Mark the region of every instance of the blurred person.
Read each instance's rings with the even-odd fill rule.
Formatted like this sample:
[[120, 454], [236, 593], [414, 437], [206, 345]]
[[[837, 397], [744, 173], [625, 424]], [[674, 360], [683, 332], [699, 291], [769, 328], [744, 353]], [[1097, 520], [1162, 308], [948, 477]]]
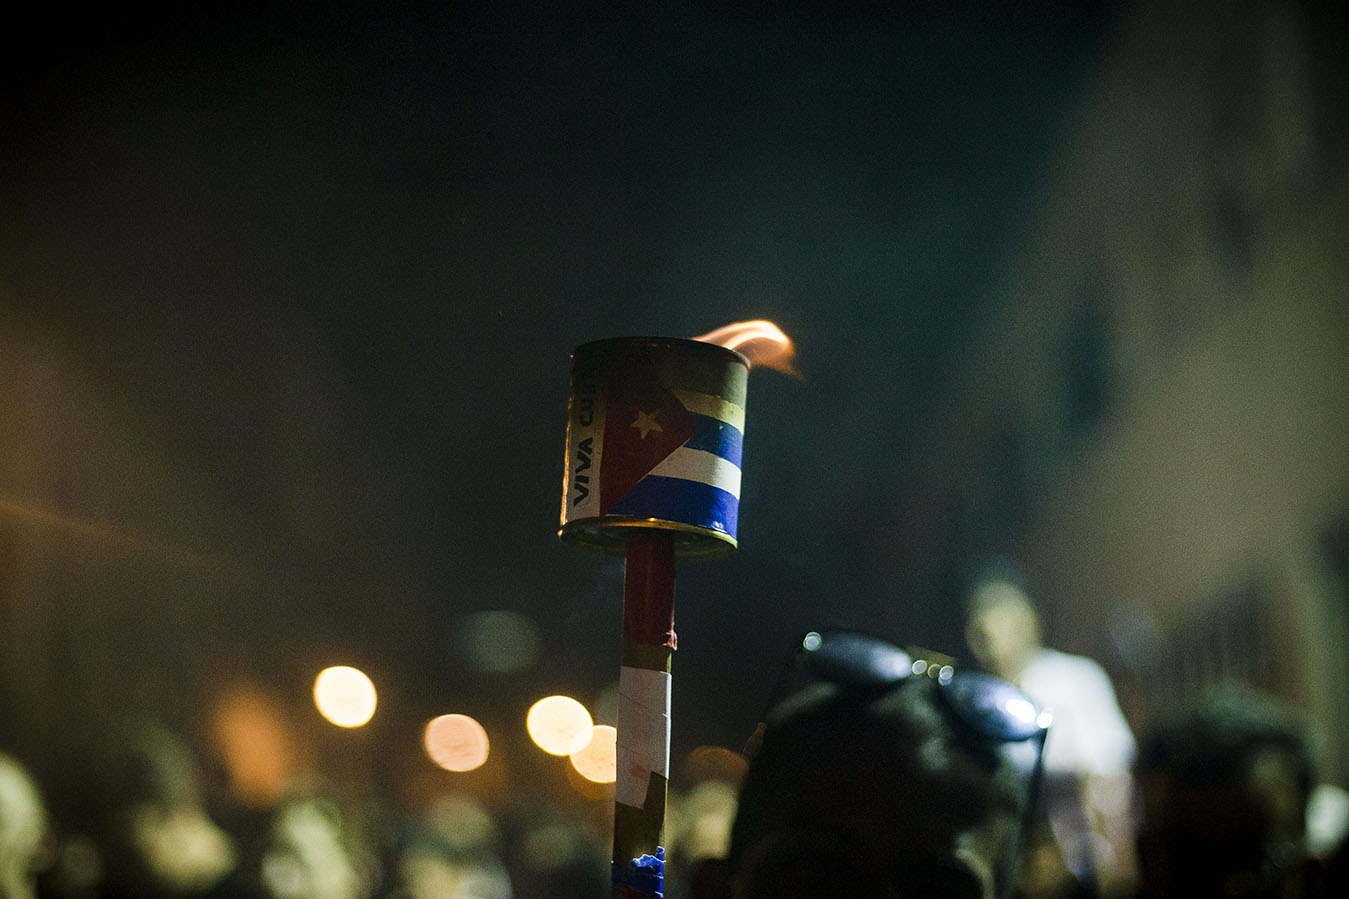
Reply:
[[158, 723], [145, 723], [121, 728], [98, 776], [98, 824], [96, 838], [104, 879], [100, 892], [102, 899], [193, 897], [223, 898], [244, 895], [236, 840], [213, 820], [207, 809], [198, 763], [187, 742]]
[[1322, 866], [1311, 859], [1306, 842], [1307, 807], [1315, 780], [1312, 754], [1303, 723], [1287, 703], [1242, 685], [1226, 685], [1160, 719], [1144, 740], [1136, 766], [1142, 806], [1138, 840], [1143, 897], [1310, 897], [1346, 894], [1328, 891], [1334, 864]]
[[393, 887], [387, 894], [388, 899], [513, 899], [514, 894], [508, 870], [498, 856], [487, 848], [457, 845], [432, 829], [421, 826], [412, 826], [400, 837], [390, 871]]
[[1018, 687], [1054, 716], [1054, 731], [1046, 745], [1043, 813], [1026, 847], [1022, 889], [1032, 899], [1130, 895], [1136, 887], [1137, 865], [1134, 848], [1132, 767], [1137, 742], [1121, 710], [1112, 683], [1101, 665], [1089, 658], [1054, 650], [1042, 644], [1040, 616], [1020, 575], [1009, 564], [988, 565], [972, 582], [966, 596], [966, 642], [982, 668]]
[[330, 797], [315, 792], [287, 796], [271, 812], [255, 875], [264, 899], [368, 899], [375, 891], [379, 878], [377, 855], [364, 823], [357, 814]]
[[36, 899], [36, 877], [45, 859], [50, 832], [46, 806], [37, 785], [24, 766], [11, 756], [0, 752], [0, 899]]
[[516, 899], [593, 899], [598, 896], [609, 896], [611, 889], [611, 846], [608, 834], [574, 812], [549, 803], [529, 802], [516, 805], [503, 818], [503, 856], [509, 870]]
[[500, 856], [500, 833], [493, 815], [480, 803], [468, 796], [452, 793], [439, 797], [423, 814], [400, 829], [389, 864], [392, 886], [386, 899], [513, 899], [514, 893], [508, 871]]
[[697, 782], [687, 789], [671, 790], [667, 811], [665, 842], [666, 853], [665, 874], [665, 899], [688, 899], [693, 895], [691, 883], [705, 860], [723, 858], [727, 854], [731, 827], [737, 808], [738, 784], [722, 778], [707, 778]]
[[926, 676], [926, 663], [877, 638], [851, 632], [807, 633], [794, 655], [790, 682], [769, 711], [740, 792], [726, 859], [701, 866], [692, 883], [696, 899], [833, 899], [854, 896], [894, 899], [908, 896], [994, 898], [1014, 895], [1019, 841], [1035, 795], [1047, 719], [1018, 689], [984, 672], [934, 669], [936, 677]]

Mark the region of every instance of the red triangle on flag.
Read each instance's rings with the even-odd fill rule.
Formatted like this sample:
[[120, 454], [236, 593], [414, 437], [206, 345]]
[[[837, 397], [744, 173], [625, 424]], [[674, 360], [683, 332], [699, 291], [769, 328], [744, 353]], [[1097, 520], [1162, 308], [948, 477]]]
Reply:
[[604, 514], [656, 466], [694, 435], [696, 420], [671, 391], [655, 382], [619, 384], [606, 396], [605, 421], [600, 478], [600, 515]]

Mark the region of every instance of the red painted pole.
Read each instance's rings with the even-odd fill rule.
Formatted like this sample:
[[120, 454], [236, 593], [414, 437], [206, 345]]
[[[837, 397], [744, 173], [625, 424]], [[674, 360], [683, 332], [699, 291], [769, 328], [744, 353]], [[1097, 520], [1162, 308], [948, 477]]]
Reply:
[[611, 899], [630, 899], [660, 895], [663, 869], [662, 835], [668, 791], [670, 724], [670, 660], [676, 645], [674, 622], [675, 557], [673, 535], [658, 529], [636, 533], [627, 542], [625, 559], [622, 658], [617, 736], [618, 741], [613, 856], [615, 880]]

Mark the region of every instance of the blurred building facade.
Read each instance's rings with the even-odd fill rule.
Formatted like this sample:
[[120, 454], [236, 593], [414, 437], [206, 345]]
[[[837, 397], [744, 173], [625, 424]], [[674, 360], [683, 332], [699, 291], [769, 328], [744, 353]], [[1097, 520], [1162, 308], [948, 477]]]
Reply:
[[928, 449], [927, 503], [954, 509], [946, 552], [964, 557], [1008, 552], [1022, 560], [1041, 596], [1052, 642], [1100, 657], [1114, 676], [1136, 729], [1163, 706], [1221, 678], [1240, 678], [1293, 700], [1311, 713], [1324, 741], [1327, 780], [1349, 783], [1349, 501], [1349, 103], [1344, 13], [1327, 4], [1251, 0], [1173, 4], [1148, 0], [1121, 11], [1111, 43], [1083, 92], [1017, 243], [1011, 247], [997, 296], [954, 367], [943, 426]]

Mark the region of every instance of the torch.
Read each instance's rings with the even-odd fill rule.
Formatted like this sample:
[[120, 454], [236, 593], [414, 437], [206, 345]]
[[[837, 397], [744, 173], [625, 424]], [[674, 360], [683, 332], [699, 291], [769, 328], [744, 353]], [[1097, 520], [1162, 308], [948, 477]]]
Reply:
[[[695, 339], [641, 337], [608, 339], [582, 344], [573, 351], [560, 537], [573, 546], [624, 557], [624, 589], [617, 735], [612, 899], [662, 896], [664, 853], [661, 843], [669, 776], [671, 656], [675, 649], [674, 592], [676, 559], [713, 558], [736, 548], [747, 376], [751, 360], [733, 347], [779, 331], [768, 322], [735, 325]], [[778, 345], [791, 346], [783, 334]]]

